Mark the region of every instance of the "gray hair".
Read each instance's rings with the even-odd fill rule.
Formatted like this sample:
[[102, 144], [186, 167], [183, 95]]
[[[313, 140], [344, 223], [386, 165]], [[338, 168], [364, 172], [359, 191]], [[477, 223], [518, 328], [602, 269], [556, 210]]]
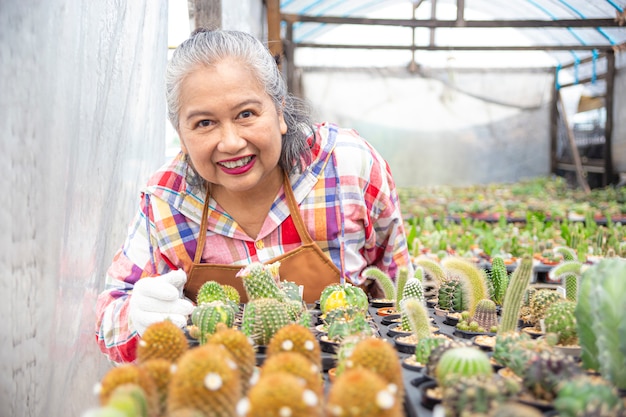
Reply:
[[276, 63], [275, 59], [260, 41], [248, 33], [237, 31], [198, 29], [175, 50], [166, 70], [166, 96], [169, 119], [175, 129], [179, 131], [179, 121], [181, 85], [186, 76], [199, 66], [212, 66], [226, 58], [235, 58], [251, 68], [257, 79], [274, 103], [277, 111], [282, 111], [288, 129], [282, 138], [282, 148], [279, 164], [287, 173], [295, 168], [301, 171], [303, 163], [310, 162], [310, 148], [306, 138], [312, 134], [312, 124], [308, 107], [305, 102], [289, 93], [284, 79]]

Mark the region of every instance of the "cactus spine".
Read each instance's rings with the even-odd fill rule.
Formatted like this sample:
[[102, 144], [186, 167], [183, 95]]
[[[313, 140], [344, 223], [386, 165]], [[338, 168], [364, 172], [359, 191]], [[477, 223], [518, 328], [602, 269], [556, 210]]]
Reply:
[[521, 306], [526, 289], [528, 286], [532, 276], [532, 258], [529, 256], [524, 256], [512, 274], [510, 280], [503, 303], [502, 312], [500, 323], [498, 330], [499, 335], [508, 332], [516, 331]]

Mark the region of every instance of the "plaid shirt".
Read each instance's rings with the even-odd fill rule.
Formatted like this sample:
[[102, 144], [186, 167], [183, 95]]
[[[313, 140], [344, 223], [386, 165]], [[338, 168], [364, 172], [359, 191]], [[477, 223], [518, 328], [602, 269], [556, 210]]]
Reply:
[[[316, 126], [316, 139], [312, 148], [312, 162], [300, 173], [291, 173], [290, 180], [302, 218], [312, 238], [342, 272], [358, 285], [364, 282], [359, 273], [367, 266], [377, 266], [394, 278], [399, 266], [411, 267], [398, 197], [389, 167], [382, 157], [353, 130], [340, 129], [330, 123]], [[128, 297], [136, 281], [143, 277], [166, 273], [174, 268], [190, 268], [196, 250], [205, 192], [186, 181], [191, 173], [180, 154], [152, 176], [142, 194], [140, 207], [128, 230], [128, 235], [122, 247], [115, 255], [106, 277], [106, 289], [98, 296], [96, 337], [102, 351], [114, 362], [134, 361], [138, 335], [128, 324]], [[201, 262], [244, 266], [254, 261], [264, 262], [300, 246], [301, 242], [291, 218], [284, 194], [280, 191], [256, 239], [249, 237], [226, 212], [211, 198], [209, 202], [208, 228]]]

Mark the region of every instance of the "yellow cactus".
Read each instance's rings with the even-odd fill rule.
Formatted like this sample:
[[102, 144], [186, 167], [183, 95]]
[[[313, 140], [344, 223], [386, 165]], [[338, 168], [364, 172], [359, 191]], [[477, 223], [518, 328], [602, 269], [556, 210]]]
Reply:
[[140, 363], [151, 359], [162, 358], [172, 362], [176, 362], [180, 356], [190, 348], [186, 337], [182, 329], [169, 320], [165, 320], [152, 324], [147, 328], [137, 346], [137, 362]]
[[297, 323], [293, 323], [285, 326], [278, 330], [272, 338], [267, 346], [266, 353], [268, 357], [280, 352], [296, 352], [300, 353], [321, 369], [321, 348], [319, 342], [310, 329]]

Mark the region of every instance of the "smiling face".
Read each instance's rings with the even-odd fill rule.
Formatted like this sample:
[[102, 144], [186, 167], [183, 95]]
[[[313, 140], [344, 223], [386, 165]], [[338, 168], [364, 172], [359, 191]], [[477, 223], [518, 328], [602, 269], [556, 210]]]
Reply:
[[188, 155], [196, 171], [215, 188], [223, 188], [230, 192], [237, 193], [261, 190], [280, 181], [282, 171], [278, 165], [282, 144], [282, 135], [286, 133], [287, 126], [281, 112], [277, 110], [271, 98], [265, 91], [249, 69], [238, 61], [227, 58], [210, 67], [198, 66], [182, 81], [180, 94], [179, 131], [183, 151]]

